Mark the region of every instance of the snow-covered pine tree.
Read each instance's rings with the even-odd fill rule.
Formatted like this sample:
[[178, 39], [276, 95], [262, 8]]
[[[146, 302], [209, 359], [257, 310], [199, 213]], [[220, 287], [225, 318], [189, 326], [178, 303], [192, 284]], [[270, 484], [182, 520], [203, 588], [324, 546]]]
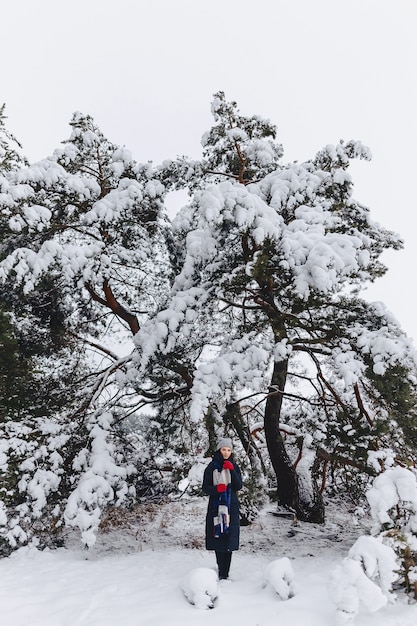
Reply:
[[[34, 165], [4, 168], [1, 184], [1, 231], [0, 278], [4, 292], [15, 301], [21, 322], [24, 316], [35, 324], [42, 311], [51, 333], [42, 339], [53, 343], [59, 336], [68, 354], [53, 350], [47, 366], [59, 370], [62, 380], [69, 381], [64, 372], [75, 367], [77, 375], [66, 388], [67, 397], [65, 406], [44, 407], [42, 414], [25, 416], [18, 431], [9, 424], [1, 448], [2, 470], [18, 476], [14, 491], [9, 489], [2, 534], [12, 546], [29, 539], [34, 521], [49, 515], [49, 526], [59, 527], [63, 520], [82, 529], [85, 543], [91, 544], [104, 506], [130, 499], [133, 466], [121, 421], [143, 405], [155, 403], [160, 397], [147, 379], [134, 377], [133, 338], [142, 322], [160, 308], [170, 284], [174, 249], [163, 203], [165, 188], [152, 174], [151, 164], [137, 165], [127, 150], [108, 141], [91, 118], [77, 113], [73, 116], [71, 137], [52, 156]], [[42, 392], [48, 400], [53, 390], [43, 386]], [[116, 354], [123, 343], [123, 354]], [[42, 333], [42, 323], [36, 327]]]
[[[359, 297], [360, 289], [387, 271], [379, 257], [384, 250], [401, 248], [401, 238], [372, 221], [369, 210], [353, 198], [349, 162], [355, 158], [370, 159], [370, 151], [359, 142], [349, 141], [327, 146], [312, 159], [303, 163], [281, 164], [282, 147], [275, 142], [275, 126], [259, 117], [241, 117], [235, 103], [227, 103], [223, 92], [217, 93], [212, 108], [216, 124], [203, 138], [205, 160], [192, 168], [190, 187], [197, 189], [189, 206], [184, 208], [173, 222], [175, 235], [183, 246], [183, 268], [175, 280], [170, 305], [153, 319], [142, 338], [139, 332], [136, 343], [148, 359], [144, 340], [158, 327], [157, 351], [168, 356], [184, 336], [193, 336], [193, 328], [200, 316], [210, 320], [211, 348], [199, 359], [193, 376], [191, 418], [200, 422], [213, 402], [231, 402], [256, 395], [256, 411], [263, 407], [267, 448], [276, 475], [279, 503], [293, 507], [300, 519], [321, 522], [324, 516], [323, 502], [311, 470], [337, 463], [372, 474], [373, 468], [367, 463], [367, 451], [390, 445], [405, 453], [405, 441], [392, 418], [393, 399], [383, 398], [374, 379], [398, 378], [398, 372], [414, 394], [415, 351], [394, 318], [381, 304], [369, 303]], [[299, 450], [298, 459], [290, 456], [282, 432], [296, 434]]]
[[[0, 421], [4, 420], [9, 412], [20, 411], [26, 395], [28, 379], [30, 375], [30, 367], [22, 357], [19, 347], [16, 330], [13, 325], [10, 312], [6, 305], [6, 295], [4, 290], [0, 290], [1, 299], [0, 312]], [[5, 104], [0, 107], [0, 192], [2, 192], [5, 181], [4, 174], [16, 169], [24, 163], [24, 159], [21, 155], [19, 150], [21, 146], [11, 133], [6, 128]]]
[[[137, 164], [126, 149], [110, 143], [88, 115], [74, 114], [70, 139], [51, 157], [31, 166], [9, 159], [0, 176], [0, 281], [24, 338], [27, 327], [20, 323], [26, 316], [52, 349], [42, 367], [68, 372], [67, 404], [46, 406], [40, 412], [2, 423], [0, 470], [14, 476], [14, 486], [0, 504], [0, 531], [12, 546], [28, 539], [40, 521], [58, 528], [64, 522], [81, 528], [86, 545], [93, 543], [102, 512], [108, 505], [126, 503], [132, 496], [133, 462], [141, 472], [141, 487], [152, 496], [153, 484], [143, 479], [151, 464], [182, 477], [197, 448], [207, 449], [220, 429], [234, 429], [250, 459], [254, 475], [274, 469], [279, 502], [293, 508], [301, 520], [322, 521], [324, 510], [316, 475], [341, 466], [365, 474], [376, 473], [393, 454], [409, 456], [410, 448], [406, 435], [413, 431], [416, 359], [413, 347], [391, 315], [379, 304], [369, 304], [359, 297], [360, 288], [386, 271], [379, 258], [384, 249], [402, 247], [400, 238], [372, 221], [368, 209], [354, 200], [348, 168], [351, 158], [369, 158], [369, 151], [357, 141], [328, 146], [308, 162], [284, 164], [274, 125], [258, 116], [245, 117], [219, 92], [213, 101], [214, 127], [203, 138], [204, 153], [201, 161], [170, 160], [157, 167]], [[171, 228], [164, 211], [166, 190], [186, 188], [195, 193], [189, 205], [180, 211]], [[54, 395], [51, 383], [42, 388], [47, 399]]]
[[3, 103], [0, 107], [0, 173], [8, 172], [19, 168], [23, 164], [28, 163], [21, 151], [22, 147], [20, 143], [12, 133], [8, 129], [6, 125], [5, 104]]
[[[68, 398], [68, 391], [76, 369], [78, 377], [82, 372], [75, 355], [67, 362], [71, 349], [63, 339], [59, 308], [45, 280], [40, 289], [25, 295], [11, 276], [0, 285], [1, 310], [0, 316], [0, 508], [2, 512], [0, 526], [0, 551], [3, 555], [29, 537], [24, 527], [33, 526], [30, 511], [32, 502], [34, 511], [37, 507], [41, 490], [42, 477], [45, 481], [44, 493], [48, 492], [47, 481], [54, 474], [45, 468], [56, 463], [57, 457], [55, 451], [50, 447], [53, 439], [47, 416], [53, 416], [65, 405], [68, 409], [72, 401]], [[20, 153], [20, 145], [4, 126], [4, 115], [0, 115], [0, 196], [2, 200], [0, 223], [0, 261], [7, 256], [8, 220], [14, 192], [20, 193], [10, 182], [20, 169], [27, 166], [27, 161]], [[28, 485], [28, 477], [31, 472], [30, 465], [37, 479]], [[47, 458], [52, 451], [51, 460]], [[59, 445], [64, 445], [62, 438]]]

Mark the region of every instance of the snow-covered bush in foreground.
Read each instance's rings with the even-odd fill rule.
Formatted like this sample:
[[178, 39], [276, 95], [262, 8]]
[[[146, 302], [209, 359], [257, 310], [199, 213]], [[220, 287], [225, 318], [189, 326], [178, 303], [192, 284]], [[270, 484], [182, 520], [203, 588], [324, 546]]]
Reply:
[[372, 486], [366, 494], [371, 510], [371, 514], [374, 522], [373, 533], [380, 536], [385, 544], [393, 548], [401, 561], [400, 570], [404, 586], [408, 592], [412, 592], [417, 600], [417, 476], [412, 470], [397, 466], [387, 469], [375, 479]]
[[218, 595], [218, 579], [215, 571], [209, 568], [201, 567], [192, 570], [183, 578], [180, 584], [180, 588], [189, 602], [197, 608], [202, 609], [208, 609], [213, 608]]
[[287, 600], [295, 595], [295, 590], [294, 581], [295, 575], [290, 560], [286, 557], [277, 559], [269, 563], [264, 572], [264, 587], [271, 586], [281, 600]]
[[359, 612], [361, 604], [370, 612], [377, 611], [385, 605], [387, 601], [379, 587], [366, 576], [360, 564], [352, 559], [346, 558], [334, 571], [330, 580], [329, 587], [329, 593], [332, 600], [337, 607], [338, 625], [352, 623]]
[[370, 536], [360, 536], [349, 552], [349, 558], [360, 563], [367, 577], [378, 585], [384, 594], [389, 599], [394, 599], [392, 592], [392, 585], [397, 580], [398, 576], [396, 572], [398, 565], [397, 559], [395, 553], [390, 547], [383, 544], [381, 540]]
[[397, 581], [416, 597], [417, 576], [417, 481], [415, 473], [408, 469], [396, 466], [387, 469], [376, 477], [372, 485], [366, 494], [374, 523], [372, 531], [375, 536], [360, 536], [350, 550], [348, 556], [335, 570], [330, 581], [329, 590], [332, 599], [337, 607], [340, 624], [352, 622], [362, 606], [371, 612], [377, 611], [389, 601], [394, 601], [396, 597], [392, 590]]
[[389, 547], [383, 544], [381, 540], [368, 536], [361, 536], [355, 543], [350, 550], [348, 555], [332, 574], [329, 585], [329, 593], [332, 601], [336, 604], [339, 624], [352, 623], [362, 606], [370, 612], [377, 611], [395, 598], [392, 592], [392, 584], [396, 579], [397, 562], [395, 552]]

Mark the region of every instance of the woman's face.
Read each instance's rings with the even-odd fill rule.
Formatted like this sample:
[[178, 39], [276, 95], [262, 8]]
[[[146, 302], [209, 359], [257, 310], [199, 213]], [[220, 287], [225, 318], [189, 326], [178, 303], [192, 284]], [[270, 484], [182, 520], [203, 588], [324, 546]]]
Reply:
[[229, 456], [230, 458], [232, 452], [231, 448], [227, 447], [222, 447], [221, 449], [220, 447], [220, 452], [222, 455], [224, 459], [229, 459]]

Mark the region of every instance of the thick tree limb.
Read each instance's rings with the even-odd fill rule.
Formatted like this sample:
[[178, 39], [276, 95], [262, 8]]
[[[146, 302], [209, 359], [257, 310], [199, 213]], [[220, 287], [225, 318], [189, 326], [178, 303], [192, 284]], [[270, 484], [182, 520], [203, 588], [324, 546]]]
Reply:
[[374, 425], [374, 421], [369, 414], [364, 405], [363, 402], [360, 392], [359, 387], [357, 383], [355, 383], [354, 386], [354, 391], [355, 395], [358, 405], [360, 411], [360, 415], [365, 417], [369, 424], [372, 426]]
[[104, 298], [98, 295], [90, 283], [85, 283], [85, 287], [93, 300], [111, 309], [114, 314], [121, 319], [123, 319], [128, 325], [133, 335], [135, 335], [139, 330], [139, 322], [136, 315], [133, 314], [120, 304], [114, 295], [107, 280], [105, 280], [103, 284]]
[[317, 452], [318, 457], [325, 461], [333, 464], [338, 463], [336, 464], [347, 465], [353, 467], [370, 476], [375, 476], [376, 472], [370, 467], [364, 464], [339, 454], [335, 453], [331, 453], [323, 449], [319, 448]]

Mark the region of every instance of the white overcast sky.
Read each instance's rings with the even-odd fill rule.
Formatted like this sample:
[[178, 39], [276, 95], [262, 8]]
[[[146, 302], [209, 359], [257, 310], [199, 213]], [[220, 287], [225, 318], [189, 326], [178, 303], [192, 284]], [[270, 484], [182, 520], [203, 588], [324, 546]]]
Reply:
[[355, 198], [370, 207], [374, 219], [403, 236], [406, 250], [388, 254], [383, 258], [390, 269], [387, 275], [368, 290], [367, 298], [384, 301], [410, 335], [417, 341], [416, 297], [417, 247], [417, 195], [414, 190], [417, 180], [417, 0], [153, 0], [2, 0], [0, 24], [1, 81], [0, 103], [6, 102], [7, 127], [18, 137], [28, 158], [33, 162], [49, 155], [70, 134], [68, 123], [76, 110], [91, 114], [109, 139], [130, 149], [136, 161], [159, 161], [182, 154], [197, 158], [201, 155], [200, 137], [211, 125], [210, 105], [213, 93], [220, 90], [238, 103], [242, 114], [258, 114], [271, 119], [278, 127], [278, 137], [285, 149], [284, 161], [309, 159], [325, 144], [356, 138], [372, 148], [373, 161], [354, 164]]

